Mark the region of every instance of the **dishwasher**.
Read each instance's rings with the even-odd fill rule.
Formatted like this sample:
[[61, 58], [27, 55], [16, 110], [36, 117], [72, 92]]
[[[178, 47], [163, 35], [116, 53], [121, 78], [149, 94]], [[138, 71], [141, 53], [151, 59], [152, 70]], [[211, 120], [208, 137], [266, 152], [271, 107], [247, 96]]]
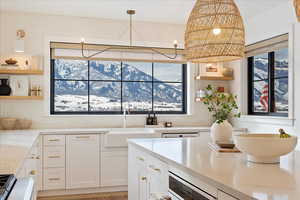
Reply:
[[169, 132], [167, 133], [162, 133], [162, 138], [184, 138], [199, 137], [200, 135], [200, 133], [198, 132], [186, 132], [180, 133], [176, 132], [176, 133]]

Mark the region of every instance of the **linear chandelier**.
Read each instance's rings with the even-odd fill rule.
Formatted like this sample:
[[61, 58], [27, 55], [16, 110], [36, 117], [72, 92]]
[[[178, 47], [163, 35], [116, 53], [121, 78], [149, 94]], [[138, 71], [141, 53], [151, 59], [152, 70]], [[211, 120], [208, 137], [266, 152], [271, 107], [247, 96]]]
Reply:
[[81, 39], [81, 54], [83, 58], [85, 58], [89, 59], [95, 56], [108, 51], [113, 50], [121, 50], [128, 49], [133, 50], [131, 49], [138, 50], [146, 50], [144, 49], [151, 51], [155, 53], [163, 56], [169, 59], [176, 59], [178, 55], [177, 48], [178, 50], [178, 44], [177, 40], [174, 40], [173, 44], [174, 48], [174, 56], [171, 56], [159, 51], [156, 48], [148, 47], [132, 46], [132, 31], [133, 29], [132, 18], [136, 13], [136, 11], [134, 10], [127, 10], [127, 14], [129, 15], [130, 19], [130, 45], [128, 46], [114, 46], [108, 47], [102, 50], [97, 52], [90, 55], [85, 55], [85, 53], [84, 52], [86, 43], [84, 38]]
[[195, 63], [212, 63], [236, 60], [243, 58], [245, 53], [245, 32], [242, 18], [238, 8], [234, 2], [234, 0], [197, 0], [197, 1], [189, 17], [186, 28], [185, 35], [185, 58], [189, 61]]

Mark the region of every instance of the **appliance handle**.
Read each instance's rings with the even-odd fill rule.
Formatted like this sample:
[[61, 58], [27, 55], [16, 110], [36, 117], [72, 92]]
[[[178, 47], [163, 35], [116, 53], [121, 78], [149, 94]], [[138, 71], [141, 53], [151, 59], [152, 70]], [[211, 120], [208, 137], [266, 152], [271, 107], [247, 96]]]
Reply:
[[[210, 200], [216, 200], [216, 197], [213, 196], [208, 194], [209, 193], [207, 193], [196, 187], [184, 180], [170, 173], [169, 172], [169, 176], [170, 176], [175, 179], [182, 184], [188, 187], [199, 194], [206, 198]], [[174, 191], [171, 192], [175, 193]]]
[[17, 180], [17, 181], [12, 189], [12, 190], [7, 200], [31, 200], [32, 198], [34, 187], [34, 182], [33, 178], [29, 177], [25, 177], [27, 178], [22, 178]]

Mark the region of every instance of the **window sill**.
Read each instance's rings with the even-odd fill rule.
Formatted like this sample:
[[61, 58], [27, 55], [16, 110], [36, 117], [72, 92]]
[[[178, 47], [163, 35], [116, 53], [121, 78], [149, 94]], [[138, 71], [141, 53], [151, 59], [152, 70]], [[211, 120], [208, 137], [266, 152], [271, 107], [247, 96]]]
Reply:
[[236, 120], [240, 122], [247, 123], [264, 124], [284, 126], [294, 126], [294, 119], [291, 119], [287, 117], [268, 116], [250, 115], [242, 115], [241, 118], [237, 119]]

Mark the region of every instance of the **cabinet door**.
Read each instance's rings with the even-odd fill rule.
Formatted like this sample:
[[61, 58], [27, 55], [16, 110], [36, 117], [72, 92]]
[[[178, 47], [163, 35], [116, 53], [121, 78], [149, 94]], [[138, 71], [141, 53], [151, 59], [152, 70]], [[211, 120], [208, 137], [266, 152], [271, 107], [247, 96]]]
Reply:
[[66, 150], [66, 185], [67, 189], [96, 187], [99, 187], [100, 173], [100, 158], [99, 135], [67, 135]]
[[138, 194], [139, 200], [149, 200], [149, 186], [148, 173], [147, 169], [143, 168], [140, 168], [138, 171]]
[[148, 189], [148, 183], [147, 162], [147, 156], [133, 146], [129, 144], [128, 155], [128, 199], [133, 200], [149, 200]]
[[167, 164], [164, 163], [157, 159], [151, 157], [149, 158], [148, 171], [149, 191], [149, 197], [152, 198], [158, 195], [168, 195], [168, 169]]
[[[111, 152], [102, 152], [101, 155], [101, 175], [100, 173], [101, 181], [100, 180], [101, 184], [102, 187], [111, 186], [118, 186], [127, 185], [128, 179], [128, 164], [127, 151], [115, 151]], [[118, 167], [113, 167], [113, 166], [117, 166]]]

